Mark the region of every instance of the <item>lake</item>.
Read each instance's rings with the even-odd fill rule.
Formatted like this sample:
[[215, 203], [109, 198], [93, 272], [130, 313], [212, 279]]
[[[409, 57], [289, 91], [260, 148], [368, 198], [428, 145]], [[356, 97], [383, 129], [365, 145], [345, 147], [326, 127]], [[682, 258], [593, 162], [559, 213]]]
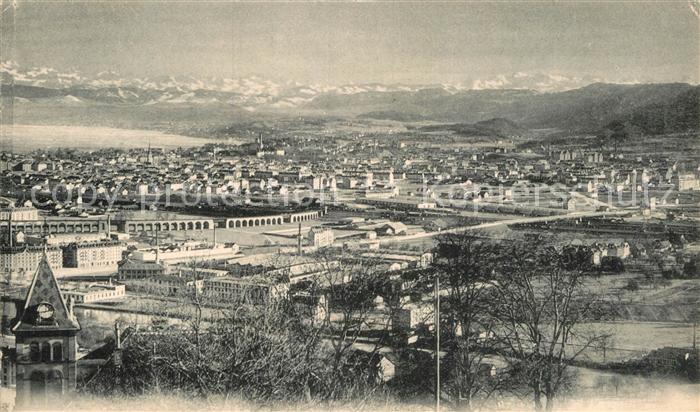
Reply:
[[[179, 147], [195, 147], [210, 143], [227, 143], [234, 144], [241, 143], [243, 140], [218, 140], [202, 138], [197, 138], [148, 130], [137, 130], [102, 127], [67, 126], [23, 125], [4, 126], [6, 136], [12, 136], [12, 150], [19, 153], [26, 152], [41, 148], [45, 149], [68, 148], [87, 150], [110, 148], [130, 149], [147, 147], [149, 143], [153, 147], [168, 149], [173, 149]], [[0, 150], [9, 150], [8, 139], [4, 138], [0, 145]]]

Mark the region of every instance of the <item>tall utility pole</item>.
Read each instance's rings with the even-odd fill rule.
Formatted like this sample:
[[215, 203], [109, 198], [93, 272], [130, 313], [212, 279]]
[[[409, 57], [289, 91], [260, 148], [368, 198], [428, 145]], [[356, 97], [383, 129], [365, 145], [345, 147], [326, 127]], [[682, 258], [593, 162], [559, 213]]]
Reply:
[[8, 230], [8, 236], [7, 241], [10, 248], [13, 246], [13, 240], [12, 219], [12, 215], [13, 209], [9, 207], [8, 212], [8, 226], [7, 224]]
[[436, 411], [440, 412], [440, 393], [441, 395], [440, 384], [440, 290], [439, 275], [436, 275], [435, 282], [435, 326], [436, 346], [435, 351], [436, 373], [436, 388], [435, 392], [436, 400]]

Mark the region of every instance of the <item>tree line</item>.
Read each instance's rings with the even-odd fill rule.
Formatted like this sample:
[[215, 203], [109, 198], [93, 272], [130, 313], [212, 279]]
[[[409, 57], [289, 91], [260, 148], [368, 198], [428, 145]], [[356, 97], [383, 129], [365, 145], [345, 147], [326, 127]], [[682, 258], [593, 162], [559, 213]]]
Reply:
[[[614, 308], [590, 287], [586, 268], [570, 249], [555, 248], [545, 237], [522, 240], [495, 240], [479, 234], [462, 233], [441, 235], [434, 250], [434, 261], [428, 268], [388, 271], [380, 259], [365, 259], [350, 251], [321, 252], [315, 257], [323, 269], [312, 278], [294, 286], [289, 296], [257, 305], [232, 304], [224, 309], [219, 306], [217, 319], [202, 319], [201, 311], [208, 303], [194, 293], [187, 302], [194, 307], [182, 328], [152, 328], [131, 333], [119, 353], [119, 362], [110, 361], [82, 387], [87, 392], [106, 395], [139, 395], [155, 391], [179, 393], [205, 398], [234, 396], [263, 405], [294, 404], [316, 407], [362, 407], [384, 402], [426, 402], [437, 396], [448, 409], [472, 410], [507, 397], [529, 399], [536, 410], [553, 410], [556, 401], [571, 385], [571, 363], [584, 353], [604, 346], [612, 336], [587, 328], [589, 322], [613, 317]], [[436, 363], [440, 365], [440, 385], [437, 389]], [[434, 309], [439, 298], [439, 317]]]

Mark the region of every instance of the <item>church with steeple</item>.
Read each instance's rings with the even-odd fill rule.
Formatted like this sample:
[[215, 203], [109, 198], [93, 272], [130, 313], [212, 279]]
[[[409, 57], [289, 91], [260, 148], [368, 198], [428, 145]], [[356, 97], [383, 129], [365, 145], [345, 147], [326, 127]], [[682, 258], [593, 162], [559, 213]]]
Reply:
[[77, 376], [76, 360], [77, 350], [76, 336], [80, 330], [80, 326], [73, 312], [72, 304], [64, 299], [47, 257], [44, 255], [38, 265], [24, 299], [4, 297], [2, 301], [2, 323], [0, 331], [0, 365], [2, 381], [0, 385], [6, 387], [15, 386], [15, 410], [27, 409], [40, 410], [59, 408], [70, 399], [67, 395], [76, 390]]

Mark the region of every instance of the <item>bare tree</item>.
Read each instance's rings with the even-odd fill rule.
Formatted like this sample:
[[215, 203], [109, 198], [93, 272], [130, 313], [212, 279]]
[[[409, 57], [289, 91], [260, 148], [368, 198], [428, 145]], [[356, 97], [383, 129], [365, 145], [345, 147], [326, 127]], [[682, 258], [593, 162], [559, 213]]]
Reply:
[[583, 270], [568, 268], [571, 262], [562, 258], [562, 254], [553, 247], [547, 245], [543, 239], [525, 244], [516, 242], [503, 246], [497, 268], [497, 280], [493, 283], [494, 301], [494, 314], [499, 321], [498, 338], [503, 356], [510, 362], [513, 372], [526, 382], [533, 397], [536, 410], [552, 410], [555, 398], [566, 385], [570, 364], [585, 351], [601, 345], [609, 335], [600, 333], [585, 324], [589, 321], [598, 319], [608, 304], [584, 286]]
[[[400, 300], [394, 287], [382, 267], [378, 258], [361, 258], [353, 254], [339, 254], [326, 251], [320, 251], [314, 256], [320, 264], [320, 270], [314, 278], [311, 288], [315, 294], [324, 294], [329, 304], [329, 309], [320, 326], [332, 349], [332, 355], [330, 362], [335, 380], [330, 384], [337, 389], [356, 393], [360, 392], [348, 387], [358, 383], [347, 382], [347, 370], [362, 370], [371, 375], [373, 374], [373, 364], [380, 349], [391, 342], [391, 326], [392, 314], [400, 305]], [[356, 356], [355, 349], [361, 339], [366, 354], [364, 358]], [[376, 303], [378, 296], [386, 303], [386, 311], [378, 310]], [[367, 376], [371, 381], [373, 376]]]
[[483, 372], [491, 367], [486, 361], [487, 352], [485, 348], [492, 333], [494, 323], [489, 314], [489, 290], [491, 283], [494, 249], [493, 244], [478, 234], [470, 233], [441, 235], [435, 248], [434, 273], [427, 275], [427, 281], [434, 281], [435, 277], [440, 277], [441, 295], [441, 330], [442, 348], [448, 353], [443, 361], [448, 377], [442, 389], [453, 399], [456, 407], [472, 410], [477, 399], [484, 401], [490, 397], [498, 387], [498, 380]]
[[350, 259], [341, 268], [330, 263], [324, 277], [335, 282], [313, 285], [334, 299], [337, 319], [331, 319], [328, 310], [322, 322], [318, 322], [286, 295], [255, 303], [236, 301], [229, 305], [197, 293], [195, 288], [179, 296], [181, 324], [177, 327], [165, 325], [156, 329], [144, 329], [130, 333], [123, 350], [121, 368], [108, 363], [85, 387], [90, 392], [131, 394], [157, 392], [182, 393], [205, 400], [231, 396], [254, 401], [259, 404], [271, 404], [275, 402], [317, 404], [355, 404], [373, 400], [380, 386], [373, 378], [373, 351], [366, 357], [353, 348], [353, 344], [373, 327], [370, 317], [378, 291], [382, 291], [379, 273], [362, 267], [372, 267]]
[[[203, 399], [234, 396], [263, 403], [279, 401], [296, 402], [329, 399], [326, 384], [329, 369], [323, 361], [326, 355], [317, 334], [302, 323], [288, 300], [283, 299], [263, 305], [248, 305], [220, 311], [222, 317], [204, 322], [195, 314], [186, 326], [179, 328], [168, 327], [156, 330], [141, 330], [130, 334], [123, 350], [121, 368], [108, 364], [84, 389], [99, 393], [121, 392], [128, 395], [157, 392], [183, 393]], [[113, 386], [115, 381], [120, 382], [120, 387]]]

